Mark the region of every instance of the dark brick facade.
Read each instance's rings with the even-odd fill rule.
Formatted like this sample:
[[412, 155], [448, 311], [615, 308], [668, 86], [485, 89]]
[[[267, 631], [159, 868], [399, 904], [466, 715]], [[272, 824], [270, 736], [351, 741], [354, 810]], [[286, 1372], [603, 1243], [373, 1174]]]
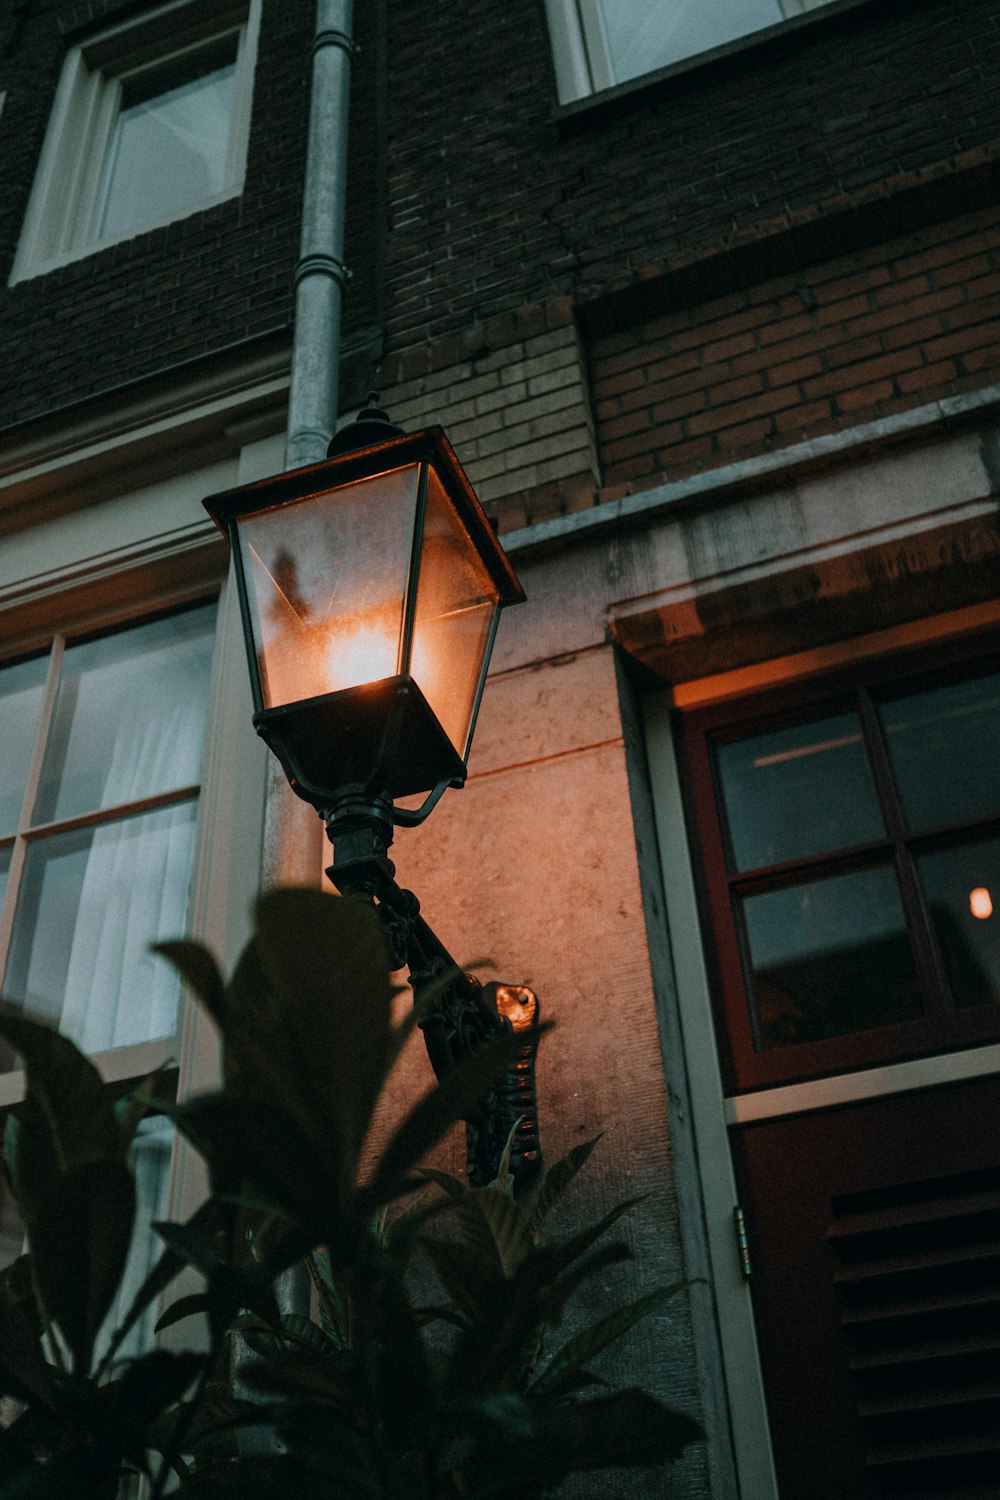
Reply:
[[542, 0], [517, 0], [499, 8], [489, 0], [467, 0], [458, 25], [453, 4], [389, 0], [392, 216], [390, 241], [388, 328], [391, 348], [403, 347], [550, 295], [567, 294], [584, 301], [683, 263], [706, 260], [741, 239], [769, 239], [803, 212], [812, 217], [906, 177], [1000, 141], [1000, 14], [994, 0], [908, 0], [816, 11], [807, 26], [620, 97], [606, 106], [557, 112]]
[[[298, 252], [313, 10], [312, 0], [264, 0], [245, 188], [241, 196], [82, 258], [48, 274], [6, 286], [66, 47], [107, 19], [150, 8], [117, 0], [58, 5], [44, 0], [26, 7], [9, 0], [0, 8], [0, 89], [7, 92], [0, 123], [0, 331], [4, 353], [0, 362], [1, 428], [170, 368], [275, 335], [290, 340], [293, 271]], [[351, 170], [352, 198], [358, 203], [374, 176], [376, 47], [368, 44], [356, 60]], [[347, 257], [355, 272], [345, 333], [376, 320], [374, 215], [353, 213]], [[368, 42], [373, 30], [368, 9], [359, 5], [359, 39]]]
[[[354, 65], [346, 334], [385, 325], [382, 388], [483, 356], [575, 316], [591, 360], [601, 466], [590, 500], [966, 389], [994, 378], [995, 244], [1000, 158], [1000, 9], [994, 0], [840, 0], [778, 35], [593, 104], [558, 110], [542, 0], [464, 0], [460, 16], [447, 0], [363, 0], [354, 7], [360, 51]], [[183, 364], [289, 334], [304, 155], [312, 0], [265, 0], [245, 189], [242, 196], [1, 291], [3, 427]], [[0, 273], [9, 272], [66, 45], [112, 16], [145, 9], [137, 0], [4, 0], [0, 5], [0, 161]], [[589, 503], [578, 475], [569, 489], [557, 505]]]
[[1000, 209], [994, 207], [941, 225], [653, 319], [632, 330], [596, 339], [592, 346], [593, 386], [606, 485], [676, 478], [701, 468], [898, 412], [916, 404], [959, 393], [1000, 379]]

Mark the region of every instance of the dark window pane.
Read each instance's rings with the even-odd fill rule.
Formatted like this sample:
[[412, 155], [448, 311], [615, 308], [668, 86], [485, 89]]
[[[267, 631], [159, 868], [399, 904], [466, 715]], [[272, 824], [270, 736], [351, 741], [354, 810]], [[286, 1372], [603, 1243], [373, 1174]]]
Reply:
[[190, 801], [117, 822], [55, 835], [30, 845], [19, 892], [11, 951], [4, 982], [4, 998], [34, 1014], [51, 1019], [86, 1052], [98, 1051], [170, 1035], [175, 1027], [179, 984], [169, 966], [149, 951], [150, 943], [183, 934], [193, 851], [196, 805]]
[[200, 779], [215, 610], [214, 603], [66, 648], [32, 822], [38, 824], [136, 800], [196, 783]]
[[880, 708], [890, 758], [909, 828], [914, 829], [932, 827], [1000, 811], [1000, 675], [994, 674], [882, 701]]
[[867, 842], [885, 836], [857, 714], [845, 713], [720, 745], [717, 751], [727, 816], [737, 869], [752, 869]]
[[0, 910], [2, 908], [5, 897], [12, 855], [12, 848], [8, 847], [0, 849]]
[[961, 1009], [1000, 1004], [1000, 840], [993, 839], [921, 856], [918, 861], [920, 877], [956, 1006]]
[[921, 1014], [922, 1007], [894, 871], [887, 866], [817, 880], [745, 898], [743, 908], [752, 966], [759, 1051], [802, 1042], [813, 1042], [910, 1019]]

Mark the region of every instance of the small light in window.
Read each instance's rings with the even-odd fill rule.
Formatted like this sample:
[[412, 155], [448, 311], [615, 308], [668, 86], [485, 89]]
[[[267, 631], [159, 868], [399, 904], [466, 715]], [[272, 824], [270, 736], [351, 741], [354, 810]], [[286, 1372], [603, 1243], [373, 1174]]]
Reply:
[[969, 903], [972, 916], [985, 921], [993, 914], [993, 904], [989, 890], [984, 887], [977, 887], [969, 892]]

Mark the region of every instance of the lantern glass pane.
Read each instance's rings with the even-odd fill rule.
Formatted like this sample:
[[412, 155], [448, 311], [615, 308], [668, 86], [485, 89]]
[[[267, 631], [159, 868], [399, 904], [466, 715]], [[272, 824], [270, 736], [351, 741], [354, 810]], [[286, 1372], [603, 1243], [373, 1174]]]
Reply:
[[268, 708], [293, 703], [391, 677], [399, 670], [404, 597], [411, 550], [419, 465], [413, 464], [239, 519], [238, 531], [264, 706]]
[[432, 467], [429, 472], [411, 657], [410, 672], [458, 753], [464, 758], [468, 745], [480, 678], [485, 666], [492, 622], [499, 605], [499, 593]]

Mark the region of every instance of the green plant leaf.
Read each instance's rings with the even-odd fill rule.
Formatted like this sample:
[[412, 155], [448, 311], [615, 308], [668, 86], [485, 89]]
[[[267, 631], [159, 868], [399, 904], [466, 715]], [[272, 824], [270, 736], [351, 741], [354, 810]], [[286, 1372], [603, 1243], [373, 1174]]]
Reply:
[[367, 1217], [403, 1190], [410, 1173], [456, 1121], [464, 1119], [515, 1058], [519, 1043], [513, 1032], [500, 1033], [461, 1061], [409, 1112], [388, 1142], [371, 1180], [359, 1193], [358, 1212]]
[[176, 1490], [171, 1491], [171, 1500], [283, 1500], [286, 1496], [299, 1500], [381, 1500], [378, 1491], [367, 1491], [356, 1488], [354, 1474], [350, 1471], [339, 1478], [315, 1472], [286, 1455], [256, 1455], [245, 1457], [236, 1465], [211, 1467], [186, 1478]]
[[152, 944], [152, 951], [161, 955], [179, 972], [182, 978], [201, 1001], [217, 1023], [221, 1025], [224, 1017], [224, 997], [225, 989], [221, 974], [212, 955], [202, 944], [188, 940], [173, 940]]
[[44, 1307], [64, 1333], [78, 1373], [89, 1371], [95, 1338], [116, 1296], [130, 1246], [135, 1206], [133, 1175], [122, 1160], [89, 1161], [62, 1172], [36, 1206], [29, 1228], [32, 1264]]
[[573, 1338], [556, 1354], [530, 1388], [531, 1395], [551, 1397], [564, 1394], [573, 1388], [573, 1382], [585, 1364], [641, 1320], [669, 1302], [689, 1284], [679, 1280], [668, 1287], [658, 1289], [617, 1309]]
[[325, 1151], [325, 1142], [315, 1142], [304, 1134], [297, 1120], [286, 1114], [279, 1103], [228, 1093], [191, 1099], [171, 1113], [181, 1131], [193, 1141], [210, 1166], [214, 1190], [226, 1194], [236, 1185], [249, 1183], [283, 1211], [305, 1234], [309, 1244], [326, 1243], [337, 1247], [339, 1255], [349, 1255], [358, 1223], [344, 1211], [338, 1189], [338, 1163]]
[[333, 1133], [344, 1154], [344, 1170], [353, 1183], [361, 1147], [375, 1103], [387, 1073], [393, 991], [389, 979], [389, 955], [385, 935], [374, 909], [352, 898], [341, 898], [311, 889], [278, 889], [263, 895], [257, 906], [257, 933], [261, 966], [280, 1001], [281, 1033], [269, 1041], [280, 1048], [284, 1088], [276, 1096], [287, 1106], [289, 1094], [298, 1100], [298, 1117], [307, 1134], [323, 1139]]
[[450, 1212], [463, 1241], [477, 1252], [477, 1273], [490, 1278], [509, 1279], [535, 1248], [535, 1237], [528, 1217], [516, 1202], [502, 1189], [490, 1186], [467, 1194]]
[[99, 1388], [93, 1408], [96, 1429], [113, 1448], [140, 1469], [146, 1466], [147, 1429], [166, 1411], [175, 1405], [204, 1370], [205, 1356], [188, 1352], [177, 1353], [164, 1350], [153, 1350], [130, 1362], [119, 1380]]
[[475, 1494], [485, 1497], [514, 1496], [556, 1486], [571, 1473], [613, 1467], [647, 1466], [676, 1461], [687, 1446], [704, 1438], [703, 1430], [689, 1416], [676, 1412], [641, 1389], [630, 1388], [577, 1402], [563, 1402], [546, 1409], [539, 1419], [534, 1436], [515, 1443], [499, 1445], [475, 1468]]
[[207, 1293], [195, 1293], [181, 1297], [167, 1308], [155, 1324], [155, 1331], [158, 1333], [190, 1316], [207, 1313], [211, 1306], [211, 1299]]
[[4, 1007], [0, 1008], [0, 1032], [24, 1058], [27, 1091], [8, 1150], [8, 1161], [16, 1198], [29, 1231], [37, 1206], [46, 1196], [57, 1174], [93, 1162], [126, 1160], [128, 1141], [118, 1122], [111, 1099], [98, 1072], [73, 1043], [47, 1025]]
[[0, 1392], [24, 1401], [35, 1400], [50, 1408], [56, 1404], [56, 1395], [52, 1382], [52, 1372], [42, 1353], [42, 1327], [32, 1281], [30, 1256], [22, 1255], [0, 1273]]
[[427, 1181], [441, 1187], [451, 1200], [455, 1202], [461, 1202], [472, 1189], [462, 1180], [443, 1170], [424, 1166], [417, 1169], [417, 1175]]
[[574, 1148], [558, 1161], [547, 1171], [540, 1187], [531, 1215], [532, 1225], [537, 1230], [542, 1224], [549, 1211], [587, 1161], [602, 1136], [598, 1135]]

